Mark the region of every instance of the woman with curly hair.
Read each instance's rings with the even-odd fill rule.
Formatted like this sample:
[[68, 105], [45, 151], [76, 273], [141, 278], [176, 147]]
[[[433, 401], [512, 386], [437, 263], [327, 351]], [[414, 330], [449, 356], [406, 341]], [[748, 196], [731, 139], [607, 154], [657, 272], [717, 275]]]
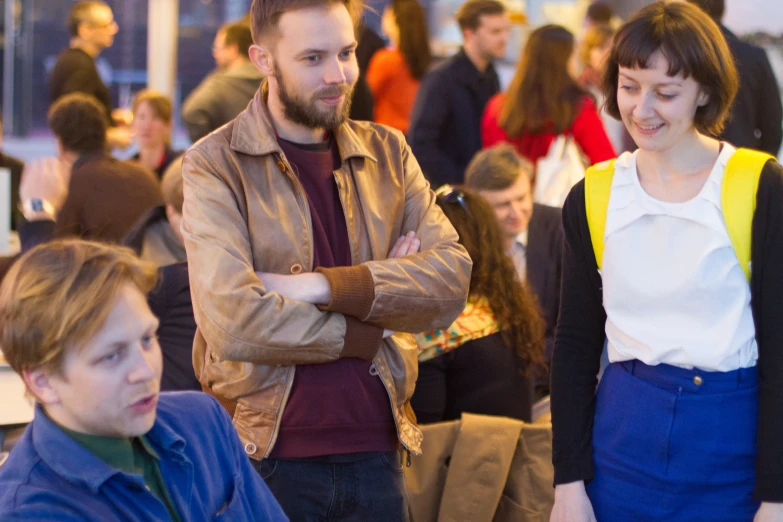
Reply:
[[419, 349], [419, 375], [411, 402], [419, 423], [430, 423], [459, 418], [463, 412], [504, 416], [531, 421], [533, 373], [544, 368], [544, 322], [540, 316], [535, 298], [520, 281], [511, 258], [505, 252], [501, 230], [491, 207], [478, 195], [466, 189], [445, 186], [438, 190], [437, 202], [458, 232], [460, 242], [470, 254], [473, 264], [468, 302], [464, 311], [449, 328], [422, 333], [416, 336]]

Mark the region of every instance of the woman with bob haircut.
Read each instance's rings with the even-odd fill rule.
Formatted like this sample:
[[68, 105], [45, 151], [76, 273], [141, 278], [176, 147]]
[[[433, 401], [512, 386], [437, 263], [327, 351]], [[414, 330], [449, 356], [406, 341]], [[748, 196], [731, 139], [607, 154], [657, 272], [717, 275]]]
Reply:
[[580, 87], [569, 71], [569, 64], [575, 48], [574, 35], [562, 26], [549, 24], [534, 30], [528, 39], [507, 92], [496, 95], [487, 103], [482, 120], [482, 142], [485, 149], [499, 142], [510, 142], [520, 154], [535, 164], [541, 158], [547, 155], [551, 145], [560, 134], [571, 135], [592, 164], [615, 157], [615, 152], [602, 124], [594, 99]]
[[[779, 318], [783, 305], [783, 169], [774, 159], [762, 157], [755, 169], [761, 176], [756, 192], [747, 191], [747, 236], [752, 264], [741, 262], [728, 228], [726, 209], [736, 209], [736, 201], [721, 196], [724, 173], [735, 175], [737, 162], [727, 165], [738, 150], [713, 138], [722, 128], [738, 88], [738, 76], [729, 49], [717, 25], [696, 6], [683, 2], [658, 1], [645, 7], [621, 27], [614, 40], [603, 82], [609, 113], [623, 121], [639, 148], [589, 172], [572, 190], [562, 210], [565, 236], [561, 306], [552, 366], [553, 457], [556, 489], [551, 522], [678, 521], [770, 522], [783, 520], [783, 329]], [[595, 215], [596, 174], [610, 174], [604, 193], [609, 195], [602, 234]], [[596, 392], [596, 378], [605, 338], [609, 361]], [[738, 159], [755, 155], [752, 151], [741, 150]]]

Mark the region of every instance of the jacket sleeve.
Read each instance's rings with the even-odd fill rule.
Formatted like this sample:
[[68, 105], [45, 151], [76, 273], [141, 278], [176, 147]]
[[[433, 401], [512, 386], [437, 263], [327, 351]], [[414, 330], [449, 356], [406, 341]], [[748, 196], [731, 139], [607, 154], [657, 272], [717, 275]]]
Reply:
[[190, 139], [194, 143], [208, 134], [217, 127], [214, 122], [216, 121], [215, 112], [215, 103], [220, 99], [220, 95], [215, 88], [216, 86], [212, 75], [210, 75], [190, 93], [183, 103], [182, 108], [182, 118], [186, 125]]
[[[463, 246], [459, 244], [456, 232], [435, 201], [435, 197], [410, 150], [401, 137], [405, 190], [405, 204], [401, 231], [415, 231], [421, 242], [420, 252], [400, 259], [376, 260], [350, 267], [341, 267], [317, 270], [327, 276], [334, 297], [327, 309], [353, 315], [360, 320], [384, 328], [400, 332], [416, 333], [449, 326], [463, 310], [467, 300], [472, 262]], [[342, 288], [367, 288], [366, 295], [343, 295]]]
[[595, 164], [607, 160], [615, 158], [616, 154], [602, 122], [595, 103], [589, 98], [585, 98], [581, 111], [574, 121], [573, 128], [574, 139], [588, 158], [591, 164]]
[[555, 470], [554, 485], [593, 479], [592, 431], [595, 408], [595, 390], [605, 336], [606, 315], [602, 303], [601, 282], [589, 237], [584, 204], [584, 181], [580, 181], [571, 191], [563, 207], [564, 242], [560, 309], [551, 372], [551, 408], [553, 428], [553, 461]]
[[759, 81], [762, 91], [759, 98], [760, 102], [756, 104], [759, 111], [757, 119], [761, 133], [761, 149], [777, 157], [783, 138], [783, 108], [781, 104], [781, 95], [776, 78], [766, 53], [760, 49], [762, 55], [759, 61], [761, 70]]
[[759, 404], [757, 472], [754, 496], [759, 501], [783, 502], [783, 389], [783, 323], [780, 316], [783, 305], [783, 207], [783, 168], [777, 162], [769, 161], [763, 170], [757, 197], [757, 208], [753, 222], [752, 247], [751, 304], [753, 308], [758, 348]]
[[446, 80], [440, 72], [434, 71], [425, 75], [421, 82], [411, 115], [410, 124], [408, 134], [411, 147], [427, 178], [435, 188], [452, 179], [462, 179], [464, 173], [460, 167], [447, 152], [441, 149], [440, 141], [443, 134], [450, 131], [446, 126], [451, 106], [451, 100], [448, 93], [450, 86], [446, 85]]
[[235, 193], [216, 167], [198, 149], [191, 149], [183, 161], [184, 202], [182, 230], [187, 253], [194, 313], [197, 324], [210, 349], [222, 359], [270, 365], [325, 363], [344, 357], [359, 357], [371, 360], [380, 345], [382, 330], [336, 313], [323, 312], [313, 305], [283, 297], [275, 292], [267, 293], [255, 272], [248, 228], [235, 200]]

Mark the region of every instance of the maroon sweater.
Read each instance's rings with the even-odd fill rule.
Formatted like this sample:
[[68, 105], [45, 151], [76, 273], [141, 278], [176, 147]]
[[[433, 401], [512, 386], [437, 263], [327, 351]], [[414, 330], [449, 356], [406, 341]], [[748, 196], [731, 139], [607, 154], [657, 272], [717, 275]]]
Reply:
[[[398, 447], [396, 428], [391, 410], [389, 397], [379, 377], [370, 374], [371, 361], [347, 356], [329, 364], [297, 365], [291, 392], [283, 416], [278, 438], [269, 458], [303, 458], [369, 452], [391, 451]], [[313, 269], [352, 266], [351, 252], [345, 218], [333, 172], [341, 164], [335, 140], [315, 145], [296, 144], [279, 139], [280, 146], [306, 192], [311, 215], [314, 252]]]

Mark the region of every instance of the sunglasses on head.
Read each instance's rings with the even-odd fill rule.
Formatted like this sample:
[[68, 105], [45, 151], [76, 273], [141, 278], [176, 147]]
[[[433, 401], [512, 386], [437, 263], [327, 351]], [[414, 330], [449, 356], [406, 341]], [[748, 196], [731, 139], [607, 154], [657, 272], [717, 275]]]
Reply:
[[435, 192], [437, 198], [439, 198], [447, 203], [453, 204], [458, 203], [469, 216], [471, 214], [466, 204], [464, 191], [459, 187], [446, 184], [438, 188]]

